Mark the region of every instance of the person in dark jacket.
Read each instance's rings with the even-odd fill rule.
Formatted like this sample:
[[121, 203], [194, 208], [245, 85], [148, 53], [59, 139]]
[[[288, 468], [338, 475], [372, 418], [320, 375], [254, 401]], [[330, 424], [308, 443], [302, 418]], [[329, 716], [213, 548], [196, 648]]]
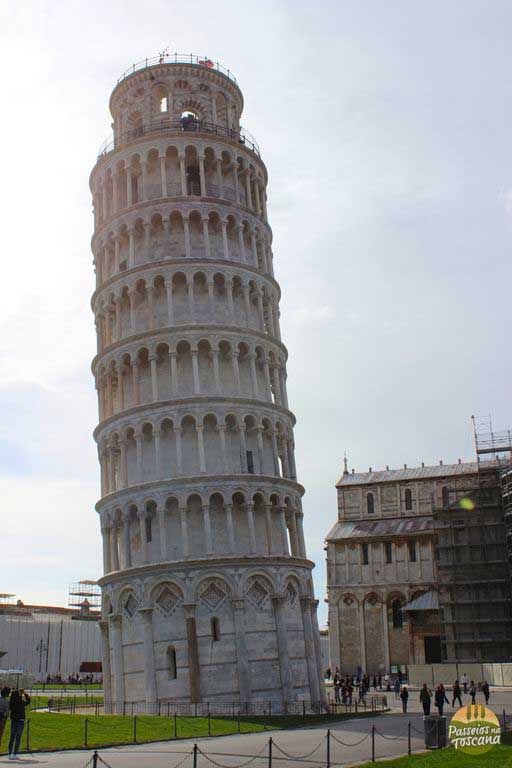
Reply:
[[485, 699], [485, 704], [488, 705], [489, 701], [490, 694], [490, 690], [489, 685], [485, 679], [481, 687], [481, 690], [484, 695]]
[[400, 694], [400, 698], [402, 702], [402, 705], [403, 713], [407, 713], [407, 706], [409, 695], [407, 687], [404, 685], [401, 689]]
[[461, 688], [458, 680], [455, 680], [454, 685], [453, 683], [453, 688], [452, 707], [456, 706], [455, 705], [455, 701], [458, 700], [460, 708], [461, 707], [463, 706], [461, 696]]
[[423, 711], [425, 716], [430, 715], [431, 703], [432, 692], [428, 688], [426, 683], [424, 683], [420, 693], [419, 699], [422, 705]]
[[21, 739], [23, 733], [25, 722], [25, 710], [30, 704], [30, 696], [22, 689], [20, 690], [15, 690], [11, 693], [10, 702], [9, 700], [11, 726], [10, 737], [8, 749], [10, 759], [15, 759], [19, 751]]
[[435, 705], [438, 710], [439, 716], [443, 716], [444, 703], [450, 704], [446, 696], [444, 686], [441, 682], [436, 688], [435, 697]]
[[473, 680], [471, 680], [470, 684], [469, 693], [470, 697], [471, 695], [471, 704], [475, 704], [476, 702], [476, 697], [477, 689]]

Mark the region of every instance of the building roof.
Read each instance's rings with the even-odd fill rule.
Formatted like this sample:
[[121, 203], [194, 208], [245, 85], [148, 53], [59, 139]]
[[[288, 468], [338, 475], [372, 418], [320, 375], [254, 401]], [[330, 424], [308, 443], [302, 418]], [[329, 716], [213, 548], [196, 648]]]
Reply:
[[432, 590], [427, 592], [407, 603], [402, 608], [403, 611], [416, 611], [439, 610], [439, 599], [437, 591]]
[[391, 518], [372, 520], [342, 521], [338, 521], [333, 527], [326, 537], [326, 541], [337, 541], [345, 539], [377, 537], [383, 537], [393, 535], [402, 535], [417, 534], [425, 532], [430, 532], [433, 528], [433, 522], [431, 517], [422, 516], [407, 518]]
[[360, 473], [344, 473], [337, 482], [336, 487], [345, 486], [356, 486], [368, 484], [437, 478], [441, 478], [460, 475], [477, 474], [479, 469], [484, 465], [492, 462], [480, 462], [480, 465], [476, 462], [463, 462], [465, 463], [448, 464], [420, 467], [405, 468], [392, 470], [375, 471]]

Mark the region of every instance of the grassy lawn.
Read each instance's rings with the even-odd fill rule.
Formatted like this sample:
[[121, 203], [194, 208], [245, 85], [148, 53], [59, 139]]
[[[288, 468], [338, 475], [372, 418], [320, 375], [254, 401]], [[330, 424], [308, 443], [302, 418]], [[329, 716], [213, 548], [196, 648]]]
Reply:
[[[512, 735], [509, 734], [503, 738], [502, 744], [494, 747], [484, 754], [471, 756], [451, 747], [447, 749], [429, 751], [425, 754], [413, 755], [384, 762], [385, 768], [494, 768], [498, 766], [501, 768], [512, 767]], [[357, 768], [375, 768], [375, 763], [368, 762]]]
[[[29, 717], [30, 727], [30, 751], [38, 751], [49, 749], [85, 748], [85, 722], [87, 718], [87, 747], [94, 747], [134, 743], [134, 718], [127, 716], [90, 716], [31, 712]], [[243, 717], [240, 722], [240, 733], [260, 732], [265, 730], [291, 728], [338, 721], [346, 717], [339, 715], [312, 715], [306, 716]], [[174, 739], [174, 718], [150, 716], [136, 716], [136, 731], [137, 743]], [[177, 738], [203, 737], [208, 735], [208, 719], [200, 717], [177, 717]], [[229, 718], [212, 718], [210, 722], [212, 737], [236, 733], [238, 728], [237, 720]], [[24, 752], [26, 747], [27, 726], [26, 725], [22, 743]], [[3, 741], [4, 747], [8, 736], [8, 725]]]

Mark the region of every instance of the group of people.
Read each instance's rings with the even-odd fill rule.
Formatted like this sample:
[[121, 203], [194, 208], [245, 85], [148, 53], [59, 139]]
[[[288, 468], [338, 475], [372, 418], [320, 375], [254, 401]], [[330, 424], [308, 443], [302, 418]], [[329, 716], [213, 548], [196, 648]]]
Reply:
[[10, 736], [8, 750], [10, 760], [16, 760], [19, 752], [21, 740], [25, 724], [26, 710], [30, 703], [30, 696], [22, 689], [12, 689], [8, 687], [3, 687], [0, 692], [0, 749], [4, 731], [8, 720], [10, 719]]
[[81, 677], [77, 674], [68, 676], [67, 680], [62, 678], [61, 674], [53, 675], [48, 675], [46, 680], [46, 684], [57, 684], [82, 685], [86, 685], [91, 684], [95, 682], [93, 674], [88, 674]]
[[[485, 680], [477, 686], [473, 680], [471, 680], [468, 687], [468, 680], [461, 677], [462, 687], [459, 680], [455, 680], [452, 689], [452, 698], [451, 707], [455, 708], [456, 701], [461, 709], [464, 706], [462, 700], [462, 694], [471, 696], [471, 704], [475, 704], [477, 692], [480, 691], [484, 696], [486, 705], [488, 705], [490, 696], [490, 690], [488, 682]], [[420, 692], [420, 703], [422, 704], [424, 715], [430, 715], [431, 701], [434, 696], [434, 703], [439, 715], [442, 716], [445, 704], [450, 704], [444, 685], [440, 682], [437, 686], [434, 693], [429, 689], [426, 683], [424, 683]]]
[[342, 676], [338, 668], [336, 668], [333, 676], [330, 667], [326, 672], [326, 678], [330, 680], [332, 675], [335, 703], [352, 704], [354, 691], [357, 691], [358, 697], [358, 702], [365, 701], [365, 697], [369, 692], [372, 686], [374, 691], [386, 689], [387, 691], [391, 691], [389, 675], [382, 676], [382, 674], [375, 675], [371, 678], [368, 674], [346, 675]]

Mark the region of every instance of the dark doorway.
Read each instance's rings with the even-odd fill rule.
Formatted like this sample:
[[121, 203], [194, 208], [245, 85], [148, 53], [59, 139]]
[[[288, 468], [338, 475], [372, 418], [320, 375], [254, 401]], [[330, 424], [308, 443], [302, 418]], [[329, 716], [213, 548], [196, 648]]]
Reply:
[[441, 663], [442, 658], [441, 651], [441, 640], [440, 636], [428, 636], [424, 637], [425, 659], [425, 664]]

